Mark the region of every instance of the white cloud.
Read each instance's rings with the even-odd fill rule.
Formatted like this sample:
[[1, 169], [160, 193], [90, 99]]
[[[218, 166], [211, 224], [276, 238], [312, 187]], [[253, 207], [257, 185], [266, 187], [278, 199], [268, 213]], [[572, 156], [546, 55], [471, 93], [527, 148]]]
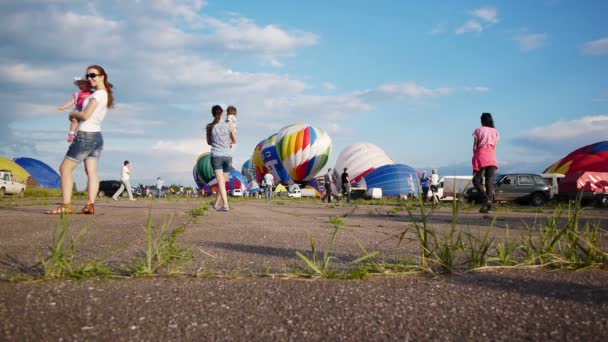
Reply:
[[492, 23], [493, 24], [498, 23], [497, 12], [497, 8], [487, 7], [485, 8], [481, 8], [471, 11], [471, 14], [476, 17], [479, 18], [488, 23]]
[[408, 99], [430, 97], [437, 97], [450, 95], [459, 92], [486, 92], [490, 90], [486, 87], [457, 87], [459, 88], [448, 87], [428, 88], [412, 82], [400, 82], [396, 83], [389, 83], [380, 86], [377, 91], [383, 94], [386, 94], [401, 99]]
[[518, 41], [519, 46], [522, 51], [528, 51], [540, 48], [543, 46], [548, 36], [544, 33], [539, 33], [537, 34], [521, 34], [514, 37], [514, 40]]
[[336, 85], [330, 82], [324, 82], [322, 85], [324, 89], [331, 91], [336, 90]]
[[468, 20], [454, 31], [458, 34], [462, 34], [472, 32], [479, 33], [485, 30], [486, 28], [499, 22], [497, 9], [492, 7], [483, 7], [485, 8], [480, 8], [470, 11], [469, 13], [473, 18]]
[[607, 37], [605, 38], [604, 38], [588, 42], [583, 45], [582, 50], [583, 53], [589, 55], [608, 55], [608, 37]]
[[536, 127], [525, 132], [523, 136], [530, 140], [538, 140], [547, 142], [569, 140], [595, 140], [597, 141], [606, 139], [608, 130], [608, 115], [597, 115], [593, 116], [587, 116], [580, 119], [572, 120], [561, 120], [542, 127]]
[[482, 26], [478, 21], [474, 20], [468, 20], [467, 22], [460, 27], [456, 29], [456, 34], [461, 34], [469, 32], [478, 32], [478, 33], [483, 31], [483, 27]]
[[567, 153], [582, 146], [606, 140], [608, 128], [608, 115], [594, 115], [572, 120], [560, 120], [541, 127], [537, 127], [526, 131], [519, 136], [514, 138], [514, 142], [521, 147], [521, 153], [517, 154], [520, 160], [526, 156], [536, 156], [540, 160], [546, 161], [545, 167], [559, 158], [563, 157]]
[[200, 138], [198, 139], [188, 139], [166, 140], [161, 140], [157, 142], [152, 148], [154, 151], [164, 155], [165, 154], [175, 154], [175, 153], [188, 155], [191, 156], [197, 156], [201, 153], [205, 152], [209, 152], [209, 146]]

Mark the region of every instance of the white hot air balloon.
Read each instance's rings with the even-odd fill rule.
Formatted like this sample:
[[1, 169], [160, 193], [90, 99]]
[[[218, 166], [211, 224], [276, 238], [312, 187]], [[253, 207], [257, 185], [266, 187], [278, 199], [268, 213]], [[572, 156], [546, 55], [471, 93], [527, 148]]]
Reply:
[[334, 170], [335, 179], [337, 180], [338, 186], [341, 190], [340, 177], [344, 168], [347, 168], [351, 183], [354, 184], [358, 182], [369, 173], [382, 166], [395, 163], [393, 159], [389, 157], [386, 152], [376, 145], [369, 143], [355, 143], [346, 147], [338, 156]]

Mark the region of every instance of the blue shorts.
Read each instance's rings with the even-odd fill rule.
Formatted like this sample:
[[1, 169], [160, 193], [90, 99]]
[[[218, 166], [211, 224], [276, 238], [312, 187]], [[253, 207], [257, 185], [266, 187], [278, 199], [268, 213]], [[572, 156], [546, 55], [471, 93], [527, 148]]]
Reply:
[[227, 173], [231, 170], [232, 166], [232, 157], [228, 156], [211, 156], [211, 163], [214, 171], [221, 170], [225, 173]]
[[73, 161], [79, 163], [87, 159], [99, 159], [104, 143], [101, 132], [88, 132], [78, 131], [76, 138], [67, 151], [65, 158]]

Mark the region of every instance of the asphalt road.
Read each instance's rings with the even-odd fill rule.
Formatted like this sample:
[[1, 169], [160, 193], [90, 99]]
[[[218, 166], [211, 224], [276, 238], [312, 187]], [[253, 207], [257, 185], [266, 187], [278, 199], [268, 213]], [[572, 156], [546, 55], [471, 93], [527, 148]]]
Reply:
[[[0, 298], [1, 340], [361, 340], [563, 340], [602, 341], [608, 339], [608, 271], [599, 269], [579, 271], [551, 271], [539, 269], [474, 272], [434, 277], [419, 275], [370, 277], [364, 280], [323, 280], [291, 279], [281, 275], [301, 265], [294, 251], [310, 252], [309, 232], [323, 247], [332, 229], [329, 218], [342, 216], [346, 227], [339, 234], [336, 246], [338, 262], [346, 263], [362, 254], [355, 240], [361, 241], [368, 250], [378, 250], [385, 259], [416, 256], [416, 247], [409, 230], [404, 244], [397, 246], [395, 237], [410, 226], [411, 217], [405, 212], [393, 212], [390, 207], [364, 206], [357, 208], [293, 202], [269, 205], [261, 201], [235, 202], [228, 213], [212, 212], [193, 221], [190, 210], [201, 205], [200, 201], [172, 200], [127, 202], [102, 200], [97, 205], [98, 215], [70, 217], [70, 233], [74, 234], [85, 226], [90, 227], [78, 247], [78, 260], [101, 260], [117, 268], [141, 258], [145, 245], [144, 224], [149, 211], [157, 226], [172, 216], [171, 227], [184, 225], [188, 228], [179, 241], [192, 249], [194, 260], [183, 276], [97, 280], [5, 281], [21, 274], [35, 275], [40, 269], [35, 266], [50, 243], [57, 218], [42, 213], [52, 205], [36, 202], [22, 202], [15, 205], [1, 204], [0, 276]], [[544, 219], [548, 213], [507, 212], [498, 214], [493, 234], [504, 237], [508, 225], [512, 234]], [[485, 231], [494, 218], [463, 210], [458, 223], [471, 231]], [[432, 214], [431, 223], [435, 229], [445, 229], [451, 223], [451, 212], [446, 208]], [[593, 222], [604, 222], [608, 216], [605, 211], [589, 211], [584, 219]]]

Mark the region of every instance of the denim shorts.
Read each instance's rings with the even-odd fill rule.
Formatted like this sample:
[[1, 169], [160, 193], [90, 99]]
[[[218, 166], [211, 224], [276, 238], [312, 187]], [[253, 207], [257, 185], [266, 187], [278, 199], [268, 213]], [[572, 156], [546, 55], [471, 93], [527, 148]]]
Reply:
[[88, 159], [99, 159], [104, 144], [103, 137], [101, 132], [88, 132], [78, 131], [74, 142], [70, 145], [65, 158], [78, 163]]
[[219, 170], [223, 170], [224, 173], [228, 173], [231, 170], [232, 166], [232, 157], [228, 156], [211, 156], [211, 163], [214, 171]]

